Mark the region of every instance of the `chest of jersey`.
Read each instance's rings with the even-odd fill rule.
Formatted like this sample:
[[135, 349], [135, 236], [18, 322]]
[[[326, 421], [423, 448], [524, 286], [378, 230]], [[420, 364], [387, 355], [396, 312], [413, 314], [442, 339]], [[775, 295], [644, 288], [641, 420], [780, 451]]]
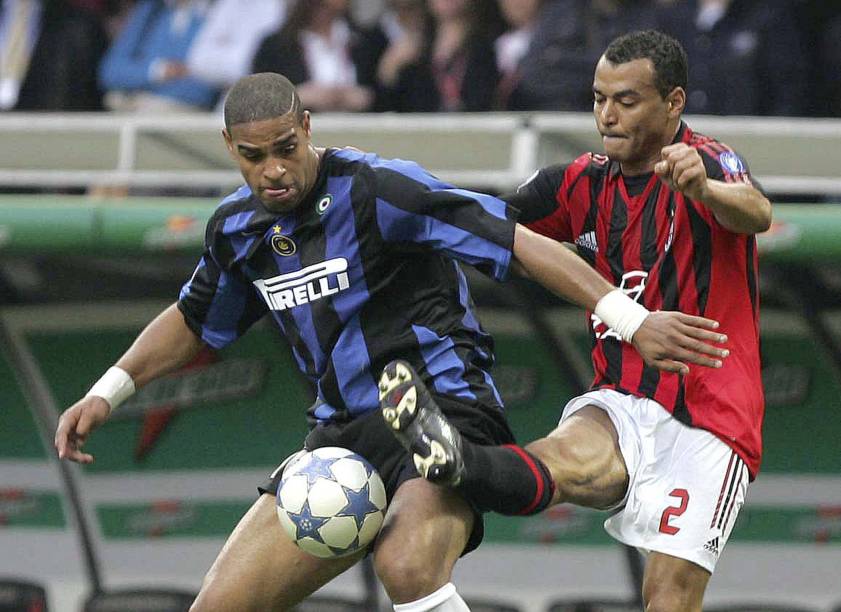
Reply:
[[243, 271], [271, 311], [284, 311], [293, 310], [304, 306], [320, 308], [366, 289], [361, 257], [362, 245], [356, 229], [357, 222], [350, 196], [350, 180], [343, 177], [330, 177], [324, 190], [312, 202], [303, 204], [311, 209], [278, 218], [263, 236], [261, 241], [246, 260]]

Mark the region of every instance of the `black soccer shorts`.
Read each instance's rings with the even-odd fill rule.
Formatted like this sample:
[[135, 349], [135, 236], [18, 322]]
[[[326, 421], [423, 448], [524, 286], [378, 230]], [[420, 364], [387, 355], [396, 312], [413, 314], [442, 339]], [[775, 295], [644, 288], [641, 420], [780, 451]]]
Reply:
[[[346, 423], [321, 423], [312, 428], [306, 438], [304, 448], [308, 450], [329, 446], [347, 448], [367, 459], [378, 471], [383, 481], [389, 503], [399, 487], [408, 480], [419, 477], [410, 454], [403, 448], [388, 428], [378, 408]], [[502, 411], [494, 407], [483, 407], [469, 400], [455, 399], [445, 396], [433, 396], [444, 414], [468, 441], [482, 445], [497, 445], [514, 443], [514, 437]], [[484, 536], [483, 515], [474, 508], [474, 526], [463, 554], [467, 554], [479, 546]], [[275, 495], [285, 466], [281, 463], [258, 488], [260, 494], [267, 493]]]

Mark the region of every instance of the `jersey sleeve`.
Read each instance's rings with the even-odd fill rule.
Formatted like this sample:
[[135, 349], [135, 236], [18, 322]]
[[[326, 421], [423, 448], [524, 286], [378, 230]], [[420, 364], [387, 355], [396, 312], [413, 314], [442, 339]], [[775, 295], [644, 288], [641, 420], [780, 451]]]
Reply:
[[506, 279], [511, 259], [517, 215], [517, 211], [496, 197], [454, 187], [437, 179], [415, 163], [392, 159], [387, 167], [383, 166], [375, 169], [375, 221], [385, 242], [395, 247], [409, 250], [419, 247], [432, 249], [469, 264], [499, 281]]
[[568, 165], [553, 165], [538, 170], [512, 193], [503, 195], [502, 199], [519, 211], [519, 221], [534, 231], [559, 241], [572, 241], [569, 207], [564, 196], [563, 186]]
[[[708, 178], [728, 183], [741, 183], [753, 186], [764, 195], [766, 195], [758, 181], [752, 176], [747, 161], [737, 153], [722, 143], [707, 143], [697, 148], [705, 167]], [[701, 203], [686, 199], [694, 209], [711, 227], [724, 229], [709, 208]]]
[[745, 183], [753, 186], [765, 195], [764, 190], [759, 183], [752, 175], [747, 161], [739, 154], [725, 145], [717, 142], [717, 147], [705, 146], [699, 147], [698, 150], [703, 160], [707, 176], [712, 179], [730, 183]]
[[267, 306], [250, 283], [235, 270], [226, 265], [226, 245], [223, 237], [216, 233], [216, 215], [208, 224], [205, 241], [205, 250], [191, 278], [183, 285], [179, 297], [178, 306], [191, 330], [205, 342], [215, 349], [222, 348], [242, 335], [267, 312]]

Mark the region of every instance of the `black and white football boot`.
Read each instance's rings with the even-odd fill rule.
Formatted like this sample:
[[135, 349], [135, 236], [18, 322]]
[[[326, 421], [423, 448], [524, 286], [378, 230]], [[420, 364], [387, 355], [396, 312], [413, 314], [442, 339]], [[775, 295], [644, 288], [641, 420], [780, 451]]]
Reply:
[[401, 359], [389, 363], [384, 369], [379, 382], [379, 400], [384, 420], [401, 444], [412, 454], [417, 471], [426, 480], [444, 486], [455, 487], [460, 483], [464, 470], [461, 435], [446, 418], [411, 365]]

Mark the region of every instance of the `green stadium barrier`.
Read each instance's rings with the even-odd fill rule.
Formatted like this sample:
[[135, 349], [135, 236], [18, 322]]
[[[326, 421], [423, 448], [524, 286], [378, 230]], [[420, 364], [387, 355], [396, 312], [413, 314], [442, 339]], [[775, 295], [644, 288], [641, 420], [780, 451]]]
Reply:
[[[218, 199], [194, 198], [129, 198], [118, 200], [95, 200], [81, 196], [15, 196], [0, 196], [0, 253], [33, 254], [58, 253], [157, 253], [163, 251], [187, 251], [198, 252], [201, 248], [206, 220], [218, 204]], [[774, 209], [774, 223], [770, 231], [759, 236], [760, 249], [765, 260], [806, 262], [816, 259], [841, 258], [841, 205], [779, 204]]]

